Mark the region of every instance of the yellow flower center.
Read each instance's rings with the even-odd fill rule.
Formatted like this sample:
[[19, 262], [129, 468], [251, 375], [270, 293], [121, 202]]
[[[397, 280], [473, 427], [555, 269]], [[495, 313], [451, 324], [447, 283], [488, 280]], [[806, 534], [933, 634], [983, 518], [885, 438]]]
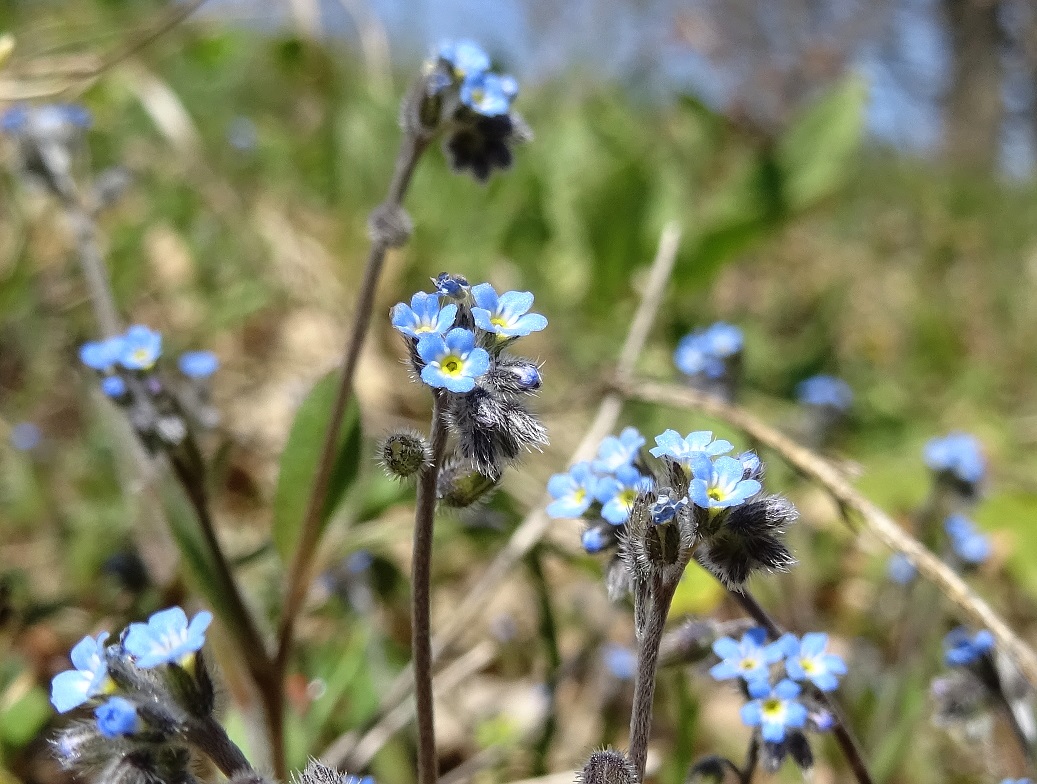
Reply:
[[586, 496], [586, 490], [581, 487], [575, 490], [573, 494], [573, 500], [578, 503], [583, 501]]
[[783, 701], [775, 697], [771, 697], [764, 700], [762, 704], [762, 712], [764, 716], [772, 720], [780, 720], [784, 713], [785, 707]]
[[725, 496], [721, 489], [718, 487], [712, 487], [707, 490], [707, 496], [711, 499], [717, 501], [724, 500]]
[[509, 326], [508, 320], [503, 317], [499, 315], [491, 318], [489, 322], [495, 326], [506, 328]]
[[624, 507], [631, 507], [633, 504], [637, 496], [637, 491], [633, 489], [625, 489], [619, 495], [619, 500]]
[[455, 355], [449, 355], [440, 361], [440, 368], [442, 372], [448, 375], [456, 376], [461, 375], [464, 365], [462, 359]]
[[818, 668], [816, 662], [811, 659], [805, 658], [801, 658], [798, 662], [805, 673], [810, 674], [817, 672]]
[[144, 367], [149, 367], [153, 364], [150, 352], [145, 348], [140, 348], [133, 350], [132, 355], [134, 362]]
[[758, 664], [756, 660], [752, 658], [744, 658], [740, 664], [740, 668], [745, 671], [749, 671], [753, 670], [757, 668]]

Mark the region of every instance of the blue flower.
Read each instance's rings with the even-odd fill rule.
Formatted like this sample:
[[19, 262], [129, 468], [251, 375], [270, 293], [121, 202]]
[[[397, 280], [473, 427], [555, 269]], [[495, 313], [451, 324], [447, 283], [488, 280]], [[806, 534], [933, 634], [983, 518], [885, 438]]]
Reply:
[[181, 372], [187, 377], [200, 379], [210, 377], [219, 368], [219, 360], [213, 352], [203, 350], [186, 352], [179, 357], [178, 366]]
[[943, 524], [955, 554], [966, 564], [981, 564], [990, 556], [991, 548], [989, 539], [977, 529], [973, 522], [962, 515], [955, 514], [948, 517]]
[[926, 445], [924, 451], [925, 461], [929, 468], [939, 473], [951, 473], [964, 483], [972, 485], [978, 484], [985, 476], [986, 464], [979, 442], [974, 436], [961, 432], [953, 432], [946, 436], [931, 439]]
[[142, 325], [134, 325], [129, 328], [123, 337], [119, 361], [122, 366], [130, 370], [149, 370], [154, 366], [161, 354], [162, 338], [161, 334]]
[[1031, 780], [1028, 778], [1021, 778], [1017, 779], [1005, 778], [999, 784], [1031, 784]]
[[619, 436], [608, 436], [602, 440], [598, 448], [597, 457], [593, 462], [594, 469], [602, 473], [611, 473], [626, 465], [630, 465], [637, 456], [640, 447], [646, 443], [645, 439], [635, 427], [626, 427]]
[[631, 649], [614, 643], [609, 643], [602, 647], [602, 660], [610, 673], [619, 680], [632, 680], [636, 671], [637, 656]]
[[679, 342], [674, 354], [674, 363], [681, 372], [689, 376], [703, 374], [710, 378], [720, 378], [726, 370], [726, 360], [742, 351], [744, 339], [741, 331], [738, 327], [722, 322], [718, 322], [703, 330], [698, 330], [683, 337]]
[[91, 123], [91, 115], [84, 107], [74, 104], [44, 104], [35, 107], [32, 112], [32, 121], [39, 131], [50, 132], [60, 129], [66, 125], [84, 129], [89, 127]]
[[123, 697], [113, 696], [94, 710], [98, 728], [102, 735], [109, 738], [114, 738], [136, 732], [140, 724], [136, 709], [133, 703]]
[[14, 449], [21, 451], [30, 451], [36, 448], [42, 442], [42, 433], [39, 427], [35, 423], [29, 422], [21, 422], [16, 424], [11, 428], [10, 437], [10, 442]]
[[121, 377], [117, 375], [109, 375], [104, 378], [101, 383], [101, 388], [105, 395], [111, 398], [116, 399], [120, 398], [127, 393], [127, 386], [125, 380]]
[[473, 332], [460, 328], [453, 328], [443, 336], [433, 333], [425, 334], [419, 339], [416, 349], [419, 356], [425, 364], [421, 372], [421, 379], [428, 385], [437, 388], [445, 388], [452, 392], [459, 393], [470, 392], [475, 386], [475, 380], [485, 374], [489, 368], [490, 360], [487, 351], [475, 345], [475, 336]]
[[903, 553], [897, 552], [890, 557], [887, 564], [887, 575], [891, 581], [900, 585], [906, 585], [912, 582], [917, 574], [917, 570], [909, 558]]
[[355, 775], [349, 775], [342, 777], [342, 784], [376, 784], [375, 779], [371, 776], [366, 776], [362, 777]]
[[772, 688], [765, 679], [752, 681], [748, 685], [748, 691], [753, 700], [742, 707], [741, 716], [743, 723], [751, 727], [760, 727], [763, 740], [772, 743], [781, 743], [785, 738], [787, 728], [804, 728], [807, 718], [807, 710], [804, 705], [795, 699], [800, 694], [800, 687], [791, 680], [785, 679]]
[[534, 300], [533, 293], [527, 292], [508, 291], [499, 297], [490, 283], [475, 285], [471, 290], [476, 306], [472, 308], [472, 314], [477, 326], [484, 331], [496, 334], [502, 338], [521, 337], [546, 328], [548, 321], [543, 315], [528, 312]]
[[752, 451], [746, 451], [736, 456], [743, 466], [743, 478], [748, 479], [761, 479], [764, 472], [764, 464], [756, 453]]
[[673, 498], [673, 490], [667, 489], [659, 492], [654, 503], [650, 509], [650, 513], [655, 524], [660, 525], [671, 521], [682, 510], [687, 507], [688, 503], [687, 497]]
[[642, 476], [636, 468], [628, 465], [618, 469], [613, 476], [603, 478], [598, 485], [597, 499], [602, 503], [601, 516], [614, 525], [620, 525], [626, 522], [638, 494], [651, 489], [653, 481], [648, 477]]
[[745, 469], [742, 461], [726, 456], [718, 457], [715, 462], [702, 452], [693, 457], [693, 477], [689, 489], [688, 496], [697, 505], [705, 509], [720, 509], [738, 506], [762, 490], [762, 484], [754, 479], [743, 479]]
[[692, 432], [682, 438], [677, 431], [670, 429], [655, 437], [656, 446], [648, 451], [657, 458], [669, 457], [680, 463], [689, 474], [692, 469], [692, 462], [696, 455], [704, 455], [715, 456], [730, 452], [734, 445], [725, 440], [714, 440], [712, 431], [700, 431]]
[[88, 342], [82, 345], [79, 352], [80, 361], [86, 366], [99, 371], [110, 371], [120, 359], [125, 342], [123, 336], [116, 336], [105, 340]]
[[792, 634], [790, 642], [795, 648], [786, 649], [787, 659], [785, 665], [789, 677], [796, 681], [810, 680], [819, 690], [826, 692], [836, 689], [839, 683], [839, 677], [847, 673], [847, 667], [842, 657], [825, 651], [829, 635], [822, 633], [807, 633], [798, 641]]
[[742, 350], [744, 343], [744, 338], [741, 329], [736, 326], [723, 322], [716, 322], [705, 330], [703, 334], [703, 342], [712, 356], [723, 359], [733, 356]]
[[581, 543], [585, 551], [590, 554], [595, 554], [605, 549], [615, 538], [607, 536], [605, 530], [598, 526], [595, 526], [584, 531], [581, 537]]
[[548, 482], [547, 489], [553, 500], [546, 508], [547, 515], [554, 518], [577, 518], [584, 514], [596, 499], [600, 479], [592, 472], [590, 462], [581, 462], [572, 466], [568, 473], [553, 475]]
[[205, 632], [212, 620], [212, 613], [201, 611], [188, 623], [186, 613], [179, 607], [173, 607], [155, 613], [144, 623], [134, 623], [129, 626], [123, 644], [126, 651], [133, 656], [138, 667], [146, 669], [169, 663], [182, 662], [202, 648], [205, 642]]
[[443, 272], [431, 279], [439, 294], [457, 300], [464, 299], [470, 288], [469, 283], [465, 276]]
[[946, 635], [943, 642], [945, 663], [949, 666], [966, 666], [978, 660], [984, 654], [992, 650], [994, 643], [993, 635], [988, 630], [981, 630], [971, 637], [965, 627], [957, 627]]
[[816, 375], [799, 383], [796, 388], [796, 394], [799, 402], [806, 405], [831, 408], [841, 412], [849, 410], [853, 401], [853, 392], [847, 383], [841, 379], [828, 375]]
[[412, 295], [410, 307], [403, 303], [396, 304], [391, 310], [391, 320], [394, 327], [405, 335], [418, 339], [427, 334], [445, 334], [452, 326], [459, 306], [452, 303], [440, 308], [438, 294], [428, 294], [422, 291]]
[[748, 630], [738, 642], [727, 636], [718, 638], [712, 645], [712, 650], [722, 660], [710, 669], [710, 675], [718, 681], [741, 677], [748, 681], [768, 677], [769, 666], [781, 660], [785, 654], [777, 643], [766, 644], [766, 630], [758, 626]]
[[504, 116], [509, 113], [512, 101], [518, 93], [518, 84], [512, 76], [485, 72], [468, 75], [462, 83], [460, 91], [460, 101], [478, 114], [488, 117]]
[[59, 713], [64, 713], [81, 705], [88, 700], [105, 692], [108, 682], [108, 674], [104, 651], [104, 642], [109, 636], [107, 632], [103, 632], [95, 638], [88, 636], [84, 638], [71, 649], [70, 657], [76, 669], [62, 672], [53, 678], [51, 689], [51, 702]]
[[440, 43], [437, 53], [438, 58], [444, 61], [450, 66], [455, 78], [462, 79], [466, 77], [484, 72], [490, 68], [491, 62], [487, 53], [476, 43], [470, 40], [461, 40], [457, 41], [445, 41]]
[[23, 104], [17, 104], [4, 111], [0, 116], [0, 131], [8, 133], [16, 133], [21, 131], [25, 126], [29, 117], [29, 109]]

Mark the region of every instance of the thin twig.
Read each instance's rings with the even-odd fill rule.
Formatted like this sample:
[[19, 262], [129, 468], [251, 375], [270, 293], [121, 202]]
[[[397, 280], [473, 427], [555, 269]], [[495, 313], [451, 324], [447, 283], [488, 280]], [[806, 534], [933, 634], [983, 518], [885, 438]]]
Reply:
[[[361, 351], [371, 320], [376, 290], [390, 242], [385, 233], [375, 233], [359, 291], [352, 329], [344, 350], [339, 384], [318, 461], [317, 470], [301, 525], [299, 537], [289, 570], [286, 594], [279, 627], [276, 663], [280, 673], [285, 674], [293, 643], [295, 622], [305, 599], [315, 551], [320, 539], [322, 515], [325, 505], [343, 419], [353, 388], [353, 380]], [[401, 148], [387, 198], [379, 210], [399, 210], [419, 158], [429, 143], [428, 139], [408, 132]]]
[[[832, 732], [843, 754], [860, 784], [874, 784], [865, 762], [859, 745], [834, 699], [826, 693], [815, 689], [815, 696], [835, 718], [836, 722]], [[776, 640], [784, 634], [784, 630], [774, 621], [766, 611], [747, 590], [737, 590], [729, 589], [729, 593], [756, 622], [767, 629], [769, 635]]]
[[438, 776], [438, 766], [434, 727], [434, 709], [432, 675], [431, 624], [431, 571], [433, 536], [437, 496], [437, 484], [446, 449], [448, 433], [442, 392], [435, 391], [430, 436], [432, 459], [422, 472], [418, 480], [412, 560], [412, 603], [412, 664], [415, 675], [415, 695], [418, 738], [417, 760], [418, 784], [434, 784]]
[[[550, 499], [546, 495], [525, 518], [476, 584], [452, 613], [449, 621], [434, 638], [432, 647], [433, 663], [437, 661], [447, 647], [469, 628], [482, 609], [494, 596], [498, 586], [545, 534], [552, 520], [543, 511]], [[672, 222], [664, 228], [640, 303], [620, 353], [619, 370], [630, 374], [643, 347], [662, 301], [675, 262], [681, 231]], [[601, 440], [614, 428], [624, 400], [621, 394], [609, 393], [602, 399], [594, 419], [570, 459], [572, 463], [593, 457]], [[382, 703], [376, 722], [407, 698], [413, 684], [413, 670], [407, 667], [394, 681]], [[336, 761], [349, 758], [348, 736], [342, 736], [331, 745], [339, 753], [331, 759]]]
[[1037, 687], [1037, 654], [1013, 632], [1006, 622], [951, 569], [877, 506], [858, 492], [836, 466], [746, 411], [689, 388], [643, 380], [621, 375], [613, 380], [612, 387], [626, 398], [697, 411], [724, 421], [754, 438], [762, 445], [775, 451], [791, 466], [808, 478], [822, 485], [840, 505], [854, 512], [867, 531], [892, 550], [904, 553], [921, 575], [935, 584], [950, 601], [973, 623], [992, 632], [1001, 648], [1012, 660], [1031, 686]]

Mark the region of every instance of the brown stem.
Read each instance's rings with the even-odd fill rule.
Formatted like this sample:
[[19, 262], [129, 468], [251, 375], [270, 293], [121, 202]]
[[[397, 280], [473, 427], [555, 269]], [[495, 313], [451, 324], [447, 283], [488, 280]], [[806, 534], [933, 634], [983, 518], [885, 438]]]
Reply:
[[[390, 242], [386, 235], [375, 232], [360, 288], [352, 328], [343, 355], [339, 384], [322, 445], [316, 473], [300, 529], [299, 539], [289, 569], [286, 594], [279, 627], [277, 652], [275, 662], [278, 671], [283, 677], [292, 648], [295, 622], [305, 598], [314, 554], [320, 539], [321, 523], [343, 418], [353, 389], [353, 381], [361, 350], [371, 321], [376, 290]], [[376, 213], [399, 210], [419, 158], [428, 145], [429, 139], [409, 134], [402, 145], [387, 198]]]
[[630, 744], [629, 757], [635, 768], [638, 780], [643, 781], [646, 765], [648, 744], [652, 722], [653, 704], [660, 648], [666, 620], [678, 580], [666, 581], [656, 576], [652, 589], [642, 601], [650, 602], [645, 624], [639, 635], [638, 658], [630, 725]]
[[443, 393], [435, 392], [430, 436], [432, 456], [431, 464], [422, 471], [418, 481], [412, 561], [412, 662], [415, 680], [416, 719], [418, 735], [417, 764], [418, 784], [435, 784], [438, 777], [438, 764], [435, 744], [431, 636], [431, 566], [437, 483], [446, 448], [448, 434], [443, 409]]
[[240, 749], [230, 739], [218, 721], [211, 717], [201, 719], [193, 719], [185, 725], [185, 739], [202, 751], [216, 766], [223, 774], [229, 778], [242, 771], [249, 771], [253, 768]]
[[[868, 770], [858, 743], [834, 699], [819, 690], [814, 690], [814, 695], [835, 718], [836, 724], [832, 731], [841, 750], [857, 780], [861, 784], [873, 784], [873, 780]], [[750, 616], [761, 626], [765, 628], [773, 639], [779, 639], [785, 632], [769, 615], [753, 596], [745, 590], [728, 589], [729, 593]]]

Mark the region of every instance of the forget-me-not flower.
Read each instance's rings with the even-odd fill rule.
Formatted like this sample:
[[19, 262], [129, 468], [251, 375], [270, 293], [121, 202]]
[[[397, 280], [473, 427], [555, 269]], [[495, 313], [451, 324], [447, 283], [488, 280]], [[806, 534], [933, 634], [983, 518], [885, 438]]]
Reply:
[[984, 654], [990, 651], [994, 646], [994, 637], [988, 630], [982, 630], [971, 636], [964, 627], [957, 627], [946, 635], [943, 642], [945, 663], [949, 666], [966, 666], [976, 661]]
[[162, 342], [161, 334], [143, 325], [134, 325], [129, 328], [123, 337], [119, 361], [124, 368], [131, 370], [149, 370], [154, 366], [161, 354]]
[[82, 345], [79, 352], [79, 357], [83, 365], [102, 372], [111, 370], [121, 358], [125, 339], [121, 336], [116, 336], [100, 341], [91, 341]]
[[643, 476], [633, 465], [621, 466], [612, 476], [602, 478], [598, 486], [597, 498], [602, 504], [601, 516], [614, 525], [621, 525], [627, 521], [635, 500], [640, 492], [650, 490], [652, 486], [651, 478]]
[[132, 702], [120, 696], [113, 696], [94, 710], [98, 729], [104, 737], [113, 738], [136, 732], [140, 723], [136, 708]]
[[715, 680], [721, 681], [739, 677], [744, 678], [747, 682], [768, 677], [769, 666], [781, 660], [785, 653], [777, 643], [766, 644], [766, 630], [761, 627], [755, 627], [745, 632], [740, 642], [726, 636], [718, 638], [712, 645], [713, 652], [722, 660], [708, 671]]
[[806, 405], [830, 408], [844, 413], [851, 407], [853, 400], [853, 393], [849, 385], [841, 379], [830, 375], [815, 375], [799, 383], [796, 388], [796, 395], [799, 402]]
[[637, 456], [639, 449], [647, 442], [637, 429], [633, 427], [627, 427], [617, 436], [608, 436], [603, 439], [599, 446], [596, 459], [592, 462], [595, 470], [605, 474], [614, 472], [623, 466], [631, 464]]
[[101, 382], [101, 388], [104, 394], [109, 397], [115, 399], [120, 398], [127, 393], [127, 385], [125, 381], [121, 376], [115, 375], [108, 375]]
[[602, 650], [602, 658], [606, 667], [613, 676], [620, 680], [632, 680], [636, 672], [637, 656], [630, 648], [613, 643], [607, 643]]
[[687, 497], [676, 498], [672, 489], [667, 488], [660, 491], [650, 509], [651, 518], [655, 524], [659, 525], [672, 521], [680, 511], [687, 507], [688, 503]]
[[472, 287], [471, 291], [475, 301], [472, 313], [476, 325], [484, 331], [497, 334], [501, 338], [521, 337], [546, 328], [548, 321], [543, 315], [528, 312], [533, 303], [534, 296], [531, 292], [510, 291], [498, 296], [491, 284], [483, 283]]
[[707, 454], [699, 453], [692, 457], [693, 478], [689, 487], [688, 497], [697, 505], [705, 509], [720, 509], [738, 506], [762, 490], [762, 484], [754, 479], [744, 479], [744, 465], [740, 460], [726, 456], [721, 456], [712, 461]]
[[670, 457], [682, 465], [687, 472], [691, 472], [693, 459], [698, 455], [714, 456], [724, 454], [732, 450], [733, 446], [730, 442], [720, 439], [714, 440], [712, 431], [698, 431], [689, 433], [686, 437], [681, 437], [677, 431], [670, 429], [655, 437], [656, 446], [648, 451], [657, 458]]
[[954, 432], [942, 437], [933, 438], [925, 445], [924, 452], [925, 461], [929, 468], [940, 473], [951, 473], [963, 482], [971, 485], [978, 484], [985, 476], [986, 464], [979, 442], [974, 436], [961, 432]]
[[801, 691], [799, 685], [785, 678], [772, 688], [766, 679], [760, 679], [749, 682], [748, 691], [753, 700], [742, 707], [741, 716], [743, 723], [751, 727], [760, 727], [763, 740], [772, 743], [781, 743], [785, 738], [787, 728], [801, 728], [805, 726], [807, 718], [807, 708], [796, 699]]
[[518, 93], [518, 83], [512, 76], [485, 72], [468, 75], [462, 83], [460, 90], [460, 99], [463, 104], [479, 114], [488, 117], [507, 115], [510, 110], [511, 103]]
[[794, 635], [788, 635], [785, 666], [788, 676], [795, 681], [809, 680], [820, 690], [826, 692], [834, 690], [838, 686], [839, 678], [847, 673], [847, 666], [840, 656], [827, 652], [828, 635], [823, 633], [807, 633], [798, 641]]
[[458, 306], [452, 302], [440, 308], [438, 294], [430, 294], [423, 292], [417, 292], [412, 296], [410, 307], [404, 303], [397, 303], [391, 310], [391, 322], [398, 331], [412, 338], [420, 339], [424, 334], [445, 334], [452, 326], [457, 312]]
[[104, 651], [104, 642], [109, 636], [107, 632], [102, 632], [96, 638], [88, 636], [84, 638], [71, 649], [70, 657], [76, 669], [62, 672], [53, 678], [51, 689], [51, 701], [57, 711], [63, 713], [78, 707], [88, 700], [105, 692], [109, 681]]
[[178, 367], [185, 376], [198, 379], [209, 378], [219, 367], [219, 360], [213, 352], [204, 350], [183, 353], [178, 360]]
[[568, 473], [555, 474], [548, 480], [547, 490], [554, 500], [546, 507], [546, 513], [552, 518], [578, 518], [587, 510], [596, 499], [598, 492], [599, 477], [594, 473], [589, 462], [584, 461], [573, 465]]
[[421, 372], [421, 379], [431, 387], [443, 388], [456, 393], [470, 392], [475, 386], [475, 381], [488, 371], [490, 363], [489, 354], [484, 348], [476, 347], [474, 332], [461, 328], [453, 328], [444, 336], [433, 333], [423, 335], [418, 341], [416, 349], [419, 356], [425, 364]]
[[458, 79], [481, 73], [489, 69], [491, 64], [490, 58], [483, 48], [471, 40], [463, 39], [462, 40], [441, 42], [437, 51], [437, 57], [449, 64], [454, 75]]
[[685, 336], [680, 340], [674, 353], [674, 363], [681, 372], [689, 376], [703, 374], [710, 378], [717, 379], [724, 375], [727, 360], [742, 350], [744, 340], [741, 330], [736, 326], [722, 322], [718, 322], [704, 330], [699, 330]]
[[137, 666], [146, 669], [164, 664], [181, 662], [202, 648], [205, 642], [205, 632], [212, 620], [212, 614], [206, 611], [199, 612], [189, 623], [183, 608], [173, 607], [155, 613], [144, 623], [133, 623], [128, 627], [123, 644], [126, 651], [134, 657]]
[[944, 521], [944, 528], [949, 538], [954, 552], [962, 561], [968, 564], [979, 564], [985, 561], [990, 555], [991, 549], [989, 538], [979, 531], [971, 520], [960, 514], [955, 514], [950, 516]]
[[741, 329], [734, 325], [724, 322], [716, 322], [706, 329], [703, 335], [704, 343], [711, 355], [718, 358], [729, 358], [742, 350], [744, 343], [744, 338]]
[[912, 582], [917, 574], [917, 569], [908, 557], [904, 553], [896, 552], [889, 559], [887, 565], [887, 575], [891, 581], [899, 585], [906, 585]]

